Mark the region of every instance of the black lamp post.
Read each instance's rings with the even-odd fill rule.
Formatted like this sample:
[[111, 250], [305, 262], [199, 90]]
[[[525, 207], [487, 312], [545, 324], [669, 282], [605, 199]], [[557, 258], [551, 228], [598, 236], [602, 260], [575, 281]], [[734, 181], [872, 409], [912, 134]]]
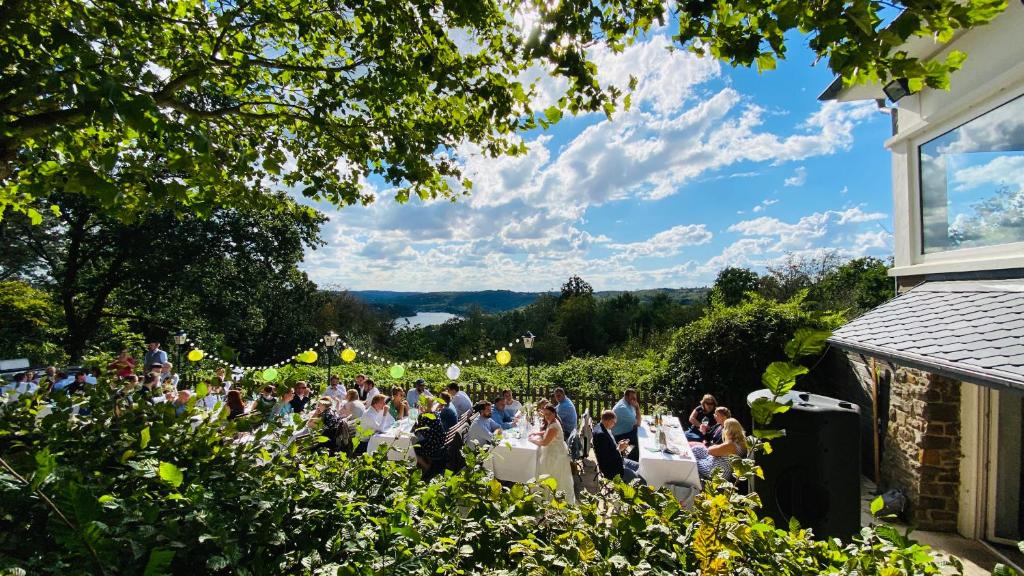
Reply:
[[524, 346], [527, 351], [527, 388], [532, 394], [531, 377], [531, 365], [530, 361], [531, 359], [533, 346], [535, 341], [535, 336], [529, 331], [522, 337]]
[[181, 347], [187, 342], [187, 334], [183, 331], [180, 330], [172, 337], [175, 345], [175, 361], [180, 373], [184, 367], [181, 360]]
[[325, 390], [330, 386], [331, 380], [332, 354], [333, 356], [334, 348], [339, 338], [339, 336], [334, 332], [332, 331], [324, 336], [324, 342], [327, 348], [327, 380]]

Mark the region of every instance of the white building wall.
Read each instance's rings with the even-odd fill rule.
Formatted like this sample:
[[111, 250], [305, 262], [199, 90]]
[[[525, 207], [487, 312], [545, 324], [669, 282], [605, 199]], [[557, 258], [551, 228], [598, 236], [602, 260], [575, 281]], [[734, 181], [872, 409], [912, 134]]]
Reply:
[[1006, 12], [989, 25], [965, 32], [935, 57], [943, 60], [951, 50], [962, 50], [968, 55], [962, 69], [952, 75], [949, 91], [925, 88], [922, 92], [905, 97], [898, 102], [898, 133], [885, 144], [893, 153], [893, 177], [895, 266], [889, 273], [894, 276], [916, 275], [1014, 268], [1024, 268], [1024, 243], [982, 248], [966, 249], [923, 255], [921, 249], [920, 209], [917, 152], [918, 146], [1006, 102], [1024, 94], [1024, 3], [1011, 0]]

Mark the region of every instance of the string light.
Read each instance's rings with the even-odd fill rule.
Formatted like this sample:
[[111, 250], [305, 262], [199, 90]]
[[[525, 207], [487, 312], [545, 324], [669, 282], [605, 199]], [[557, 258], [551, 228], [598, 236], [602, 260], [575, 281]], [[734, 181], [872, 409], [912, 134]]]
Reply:
[[[283, 366], [288, 363], [297, 361], [300, 354], [317, 347], [325, 341], [321, 336], [314, 345], [306, 348], [301, 352], [293, 355], [285, 359], [269, 365], [259, 366], [247, 366], [234, 364], [214, 354], [204, 352], [204, 356], [215, 363], [231, 368], [233, 372], [238, 369], [243, 372], [260, 371]], [[448, 363], [462, 366], [467, 365], [487, 359], [488, 355], [482, 354]], [[434, 363], [413, 361], [405, 363], [414, 368], [438, 368], [447, 365]], [[386, 364], [394, 364], [392, 360], [374, 353], [361, 352], [366, 358]], [[191, 338], [186, 338], [186, 345], [193, 349], [202, 350], [201, 343]], [[342, 349], [352, 349], [356, 354], [360, 354], [359, 349], [353, 348], [349, 342], [339, 341]], [[513, 342], [509, 342], [507, 347], [512, 348], [523, 340], [517, 337]], [[495, 349], [492, 354], [497, 355], [500, 351]]]

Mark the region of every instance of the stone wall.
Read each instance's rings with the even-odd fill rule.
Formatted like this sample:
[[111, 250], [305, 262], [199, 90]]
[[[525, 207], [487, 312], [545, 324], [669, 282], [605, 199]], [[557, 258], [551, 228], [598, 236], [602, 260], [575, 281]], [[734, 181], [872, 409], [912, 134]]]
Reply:
[[948, 378], [902, 367], [897, 369], [893, 379], [889, 407], [889, 418], [881, 469], [883, 488], [902, 488], [908, 497], [907, 521], [920, 530], [955, 531], [957, 524], [960, 448], [960, 382]]

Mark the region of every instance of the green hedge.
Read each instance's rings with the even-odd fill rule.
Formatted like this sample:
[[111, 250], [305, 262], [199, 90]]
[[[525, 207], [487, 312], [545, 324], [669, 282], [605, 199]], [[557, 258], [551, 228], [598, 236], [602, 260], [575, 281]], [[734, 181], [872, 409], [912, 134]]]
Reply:
[[[636, 360], [608, 356], [576, 358], [554, 365], [532, 367], [530, 380], [533, 388], [563, 387], [572, 394], [599, 394], [611, 391], [617, 394], [631, 386], [645, 392], [650, 391], [660, 375], [660, 366], [656, 355], [652, 354]], [[389, 365], [355, 362], [332, 366], [332, 374], [341, 377], [343, 386], [351, 386], [356, 374], [365, 374], [374, 380], [379, 389], [383, 391], [396, 384], [407, 390], [418, 377], [426, 380], [430, 388], [436, 391], [443, 389], [450, 381], [445, 374], [445, 368], [407, 369], [403, 378], [396, 380], [389, 375]], [[526, 368], [522, 366], [500, 366], [492, 361], [486, 364], [463, 366], [457, 383], [483, 383], [490, 387], [505, 388], [520, 391], [526, 389]], [[283, 386], [292, 384], [298, 380], [307, 380], [320, 390], [326, 384], [326, 367], [319, 365], [300, 365], [280, 368], [277, 383]], [[246, 378], [245, 387], [253, 392], [264, 384], [257, 373], [252, 373]]]
[[382, 452], [353, 459], [325, 455], [310, 448], [315, 438], [285, 447], [266, 434], [249, 444], [231, 442], [233, 435], [248, 424], [205, 415], [195, 429], [169, 405], [118, 406], [102, 384], [87, 399], [91, 415], [71, 419], [61, 413], [70, 403], [60, 398], [56, 412], [36, 423], [36, 401], [30, 397], [0, 409], [0, 574], [230, 574], [253, 575], [302, 574], [561, 574], [565, 575], [774, 574], [937, 574], [940, 567], [926, 548], [912, 544], [890, 528], [866, 529], [855, 542], [815, 541], [810, 532], [794, 527], [777, 528], [755, 515], [756, 497], [739, 495], [727, 484], [710, 482], [692, 509], [684, 509], [667, 493], [615, 483], [600, 496], [585, 495], [577, 507], [535, 496], [536, 485], [506, 487], [493, 480], [472, 452], [466, 470], [423, 483], [417, 470], [403, 462], [389, 462]]
[[688, 414], [705, 393], [713, 394], [722, 406], [727, 406], [740, 416], [747, 415], [746, 395], [762, 387], [761, 375], [769, 363], [783, 358], [783, 347], [799, 327], [821, 327], [821, 322], [803, 310], [798, 302], [780, 303], [753, 295], [749, 299], [735, 306], [726, 306], [716, 303], [709, 307], [703, 317], [676, 332], [671, 345], [665, 353], [660, 390], [670, 401], [671, 406], [680, 414]]

